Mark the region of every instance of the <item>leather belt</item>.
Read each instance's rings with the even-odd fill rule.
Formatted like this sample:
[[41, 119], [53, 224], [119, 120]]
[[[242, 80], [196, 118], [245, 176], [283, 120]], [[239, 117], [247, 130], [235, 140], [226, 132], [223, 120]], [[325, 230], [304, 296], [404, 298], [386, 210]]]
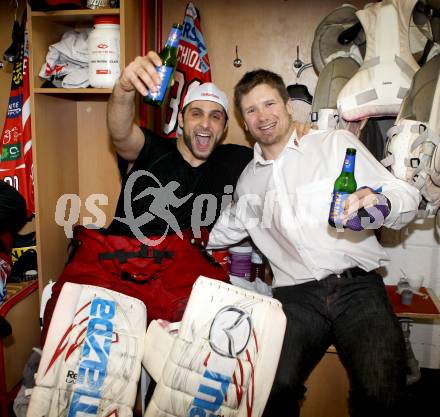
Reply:
[[365, 271], [362, 269], [358, 267], [355, 267], [345, 270], [339, 274], [332, 274], [328, 276], [336, 276], [339, 278], [352, 278], [358, 276], [364, 276], [370, 274], [370, 273]]

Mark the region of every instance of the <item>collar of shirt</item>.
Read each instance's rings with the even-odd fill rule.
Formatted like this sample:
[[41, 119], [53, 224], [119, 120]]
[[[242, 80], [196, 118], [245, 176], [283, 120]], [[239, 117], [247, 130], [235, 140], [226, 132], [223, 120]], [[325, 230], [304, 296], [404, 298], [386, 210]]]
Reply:
[[[267, 165], [273, 164], [274, 160], [266, 160], [263, 155], [261, 147], [257, 141], [254, 146], [253, 169], [254, 174], [258, 165], [262, 166]], [[285, 147], [280, 155], [286, 151], [286, 149], [293, 149], [297, 151], [301, 152], [299, 142], [297, 138], [297, 134], [296, 129], [294, 129]]]

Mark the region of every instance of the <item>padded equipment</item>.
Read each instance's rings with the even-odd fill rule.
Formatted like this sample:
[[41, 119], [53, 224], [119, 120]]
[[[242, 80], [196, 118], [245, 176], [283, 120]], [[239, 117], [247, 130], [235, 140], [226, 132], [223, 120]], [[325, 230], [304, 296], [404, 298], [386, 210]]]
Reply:
[[[350, 4], [345, 4], [333, 10], [320, 22], [315, 31], [311, 52], [313, 67], [319, 75], [326, 65], [334, 59], [340, 57], [349, 57], [356, 61], [360, 65], [363, 60], [363, 55], [365, 55], [365, 35], [363, 30], [357, 30], [356, 24], [360, 24], [356, 13], [358, 9], [354, 6]], [[339, 38], [344, 32], [348, 34], [345, 38], [344, 43], [340, 43]]]
[[[158, 378], [158, 382], [144, 417], [158, 417], [217, 416], [230, 417], [261, 416], [272, 386], [282, 345], [286, 323], [286, 319], [279, 301], [263, 295], [204, 277], [199, 277], [195, 283], [179, 329], [172, 344], [170, 336], [162, 336], [166, 347], [163, 352], [158, 353], [161, 336], [150, 344], [148, 335], [144, 358], [150, 358], [146, 369]], [[150, 334], [153, 338], [165, 328], [159, 324], [151, 324], [149, 328], [156, 326]]]
[[339, 123], [340, 120], [337, 109], [337, 98], [344, 85], [349, 81], [359, 68], [359, 64], [351, 58], [346, 57], [337, 58], [326, 64], [320, 74], [315, 91], [315, 95], [313, 99], [311, 116], [312, 128], [321, 129], [330, 129], [342, 127]]
[[362, 10], [357, 11], [356, 13], [365, 31], [367, 39], [367, 48], [364, 61], [356, 74], [342, 89], [337, 99], [339, 115], [348, 121], [356, 121], [376, 116], [394, 116], [398, 114], [402, 100], [409, 88], [412, 78], [419, 67], [411, 53], [409, 45], [409, 24], [412, 12], [417, 0], [384, 0], [381, 2], [369, 4]]
[[388, 132], [387, 157], [381, 162], [386, 166], [390, 166], [394, 175], [414, 185], [420, 190], [424, 200], [421, 207], [426, 215], [435, 214], [440, 204], [440, 154], [438, 147], [440, 140], [440, 54], [429, 61], [415, 74], [409, 93], [405, 98], [395, 124]]
[[70, 283], [66, 283], [63, 287], [53, 315], [36, 378], [36, 385], [33, 390], [27, 416], [31, 417], [86, 416], [131, 416], [136, 396], [138, 380], [140, 375], [146, 325], [146, 306], [139, 300], [104, 288]]

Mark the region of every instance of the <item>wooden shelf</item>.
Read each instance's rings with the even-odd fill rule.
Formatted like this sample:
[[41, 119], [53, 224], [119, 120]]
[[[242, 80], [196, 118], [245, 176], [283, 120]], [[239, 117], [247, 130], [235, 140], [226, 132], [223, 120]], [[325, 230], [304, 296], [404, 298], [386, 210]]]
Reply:
[[[123, 68], [140, 53], [140, 20], [141, 0], [120, 0], [120, 8], [63, 10], [46, 12], [32, 11], [28, 3], [29, 26], [31, 102], [35, 198], [36, 204], [36, 226], [39, 287], [41, 291], [50, 280], [57, 280], [65, 265], [68, 240], [63, 228], [56, 223], [54, 216], [59, 198], [65, 194], [75, 194], [81, 201], [78, 223], [91, 214], [84, 203], [93, 194], [102, 194], [108, 197], [108, 203], [101, 206], [107, 220], [107, 227], [113, 217], [120, 189], [120, 177], [115, 152], [111, 144], [106, 123], [107, 102], [112, 88], [42, 88], [43, 81], [38, 74], [45, 63], [48, 50], [50, 46], [60, 41], [64, 33], [72, 29], [79, 31], [92, 27], [95, 16], [110, 15], [120, 18], [120, 67]], [[154, 16], [153, 2], [148, 2], [148, 15], [151, 22]], [[149, 25], [149, 39], [152, 39], [152, 25]]]
[[68, 10], [64, 10], [44, 12], [35, 11], [31, 13], [32, 19], [42, 19], [59, 22], [64, 24], [75, 25], [79, 23], [93, 23], [94, 16], [107, 15], [113, 15], [120, 16], [120, 8], [101, 8], [99, 9], [88, 9]]
[[35, 88], [33, 93], [40, 94], [111, 94], [112, 89], [108, 88]]

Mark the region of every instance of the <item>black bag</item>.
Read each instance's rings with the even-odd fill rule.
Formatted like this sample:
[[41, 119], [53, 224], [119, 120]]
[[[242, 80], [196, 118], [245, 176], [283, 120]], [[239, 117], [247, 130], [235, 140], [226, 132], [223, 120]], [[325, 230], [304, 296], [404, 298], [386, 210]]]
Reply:
[[78, 0], [27, 0], [33, 11], [45, 11], [54, 10], [75, 9], [79, 9], [84, 8], [86, 1]]

